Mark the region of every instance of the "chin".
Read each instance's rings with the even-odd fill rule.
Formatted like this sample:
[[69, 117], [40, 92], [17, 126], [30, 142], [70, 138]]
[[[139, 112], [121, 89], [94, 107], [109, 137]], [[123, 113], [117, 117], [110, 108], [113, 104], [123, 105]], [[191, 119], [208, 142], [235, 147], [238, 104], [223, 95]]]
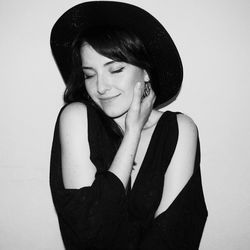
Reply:
[[102, 109], [106, 115], [114, 119], [117, 118], [121, 117], [122, 116], [127, 113], [128, 109], [122, 109], [113, 107], [111, 108], [102, 108]]

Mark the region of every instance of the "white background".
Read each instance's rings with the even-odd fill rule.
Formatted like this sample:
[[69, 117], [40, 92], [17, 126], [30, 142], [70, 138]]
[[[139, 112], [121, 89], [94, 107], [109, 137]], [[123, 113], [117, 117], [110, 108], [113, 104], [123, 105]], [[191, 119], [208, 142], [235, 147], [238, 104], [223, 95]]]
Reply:
[[[173, 38], [182, 57], [184, 68], [184, 80], [181, 92], [177, 100], [165, 109], [184, 112], [193, 118], [199, 129], [202, 151], [202, 171], [204, 191], [209, 214], [200, 247], [203, 250], [248, 250], [250, 245], [250, 151], [250, 123], [249, 108], [250, 100], [250, 0], [211, 0], [207, 1], [195, 0], [132, 0], [127, 2], [143, 7], [154, 15], [167, 29]], [[50, 151], [55, 119], [62, 104], [63, 82], [52, 57], [49, 44], [50, 31], [54, 23], [62, 13], [81, 1], [65, 0], [27, 0], [23, 1], [1, 0], [0, 5], [0, 149], [0, 250], [62, 250], [63, 247], [48, 184]]]

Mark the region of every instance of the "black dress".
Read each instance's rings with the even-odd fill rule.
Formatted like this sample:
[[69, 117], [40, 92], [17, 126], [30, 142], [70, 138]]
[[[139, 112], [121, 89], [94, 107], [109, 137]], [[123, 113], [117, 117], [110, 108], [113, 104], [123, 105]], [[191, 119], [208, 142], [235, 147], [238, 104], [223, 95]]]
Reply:
[[142, 164], [132, 189], [128, 187], [126, 191], [119, 178], [108, 170], [115, 153], [108, 136], [95, 109], [88, 105], [87, 109], [88, 123], [88, 136], [91, 154], [90, 158], [97, 170], [94, 182], [91, 186], [74, 189], [64, 189], [61, 166], [61, 151], [59, 133], [59, 119], [62, 109], [59, 114], [55, 128], [51, 155], [50, 178], [50, 185], [54, 204], [58, 217], [62, 237], [67, 250], [114, 249], [139, 250], [167, 250], [198, 249], [207, 216], [207, 210], [204, 199], [202, 188], [200, 172], [200, 148], [198, 140], [194, 172], [188, 182], [170, 206], [165, 211], [154, 219], [154, 214], [160, 203], [164, 184], [164, 175], [173, 155], [178, 139], [177, 113], [168, 111], [163, 114], [158, 122], [154, 131]]

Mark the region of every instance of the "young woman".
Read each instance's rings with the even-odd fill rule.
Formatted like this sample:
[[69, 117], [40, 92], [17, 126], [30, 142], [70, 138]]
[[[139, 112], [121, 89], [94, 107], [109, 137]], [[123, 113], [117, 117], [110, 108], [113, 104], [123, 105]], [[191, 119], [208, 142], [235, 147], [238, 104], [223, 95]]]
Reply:
[[80, 4], [72, 8], [62, 15], [53, 27], [51, 35], [51, 48], [59, 69], [66, 83], [64, 99], [66, 104], [60, 111], [56, 124], [51, 156], [50, 182], [53, 200], [57, 212], [62, 236], [66, 249], [198, 249], [207, 216], [207, 211], [202, 190], [200, 172], [200, 152], [197, 128], [192, 119], [183, 114], [167, 111], [163, 113], [156, 109], [177, 95], [182, 81], [182, 66], [178, 52], [168, 33], [158, 21], [148, 13], [133, 5], [115, 2], [98, 1]]

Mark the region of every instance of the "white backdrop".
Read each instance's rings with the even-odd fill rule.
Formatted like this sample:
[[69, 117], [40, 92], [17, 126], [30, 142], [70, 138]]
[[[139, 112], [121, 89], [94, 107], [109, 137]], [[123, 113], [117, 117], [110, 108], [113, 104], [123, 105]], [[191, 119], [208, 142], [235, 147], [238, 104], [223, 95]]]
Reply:
[[[204, 191], [209, 214], [200, 247], [201, 250], [248, 250], [250, 245], [250, 197], [248, 193], [250, 189], [250, 118], [249, 114], [250, 84], [250, 2], [246, 0], [212, 0], [208, 1], [188, 0], [129, 0], [128, 2], [145, 8], [161, 21], [174, 39], [183, 60], [184, 68], [184, 80], [181, 92], [176, 101], [164, 109], [181, 111], [192, 117], [198, 126], [200, 135], [202, 151], [202, 171]], [[48, 184], [50, 151], [55, 119], [62, 104], [63, 83], [51, 54], [49, 44], [50, 29], [62, 12], [81, 1], [65, 0], [28, 0], [24, 1], [0, 0], [0, 147], [0, 250], [62, 250], [63, 247]]]

